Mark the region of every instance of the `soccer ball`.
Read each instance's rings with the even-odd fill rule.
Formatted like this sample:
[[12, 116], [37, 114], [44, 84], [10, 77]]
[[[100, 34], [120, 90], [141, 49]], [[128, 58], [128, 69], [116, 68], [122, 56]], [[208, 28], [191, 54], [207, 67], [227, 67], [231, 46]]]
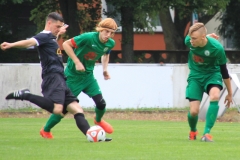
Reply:
[[102, 129], [103, 128], [97, 125], [90, 127], [86, 134], [87, 140], [90, 142], [98, 142], [105, 141], [105, 138], [106, 134], [104, 130]]

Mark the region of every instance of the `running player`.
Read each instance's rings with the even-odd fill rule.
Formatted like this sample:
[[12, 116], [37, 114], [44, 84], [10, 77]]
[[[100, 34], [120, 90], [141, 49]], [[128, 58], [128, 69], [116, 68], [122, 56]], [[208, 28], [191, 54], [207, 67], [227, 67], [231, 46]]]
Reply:
[[90, 127], [87, 121], [84, 116], [83, 111], [81, 107], [78, 102], [78, 99], [75, 97], [67, 86], [66, 81], [64, 74], [64, 68], [63, 64], [61, 51], [58, 45], [56, 38], [60, 35], [66, 32], [67, 25], [64, 25], [62, 16], [54, 11], [47, 16], [44, 30], [38, 34], [31, 38], [27, 40], [18, 41], [13, 43], [9, 43], [5, 42], [1, 44], [1, 49], [4, 50], [11, 48], [27, 48], [33, 46], [37, 46], [38, 51], [42, 69], [42, 91], [43, 97], [36, 95], [30, 93], [29, 89], [25, 89], [13, 92], [7, 95], [6, 98], [8, 100], [12, 99], [19, 100], [26, 100], [31, 102], [48, 111], [57, 115], [62, 115], [67, 112], [73, 113], [77, 126], [80, 130], [85, 136], [87, 131]]
[[[79, 35], [68, 40], [63, 43], [63, 47], [69, 57], [67, 63], [65, 71], [65, 75], [67, 78], [67, 84], [70, 89], [75, 96], [77, 96], [82, 92], [88, 95], [95, 103], [95, 112], [94, 123], [102, 127], [109, 134], [113, 132], [113, 127], [108, 123], [102, 119], [103, 116], [106, 110], [106, 103], [103, 97], [98, 83], [93, 74], [94, 67], [97, 60], [101, 57], [101, 60], [103, 68], [103, 75], [105, 80], [111, 79], [107, 69], [110, 54], [110, 50], [115, 46], [115, 42], [112, 38], [114, 34], [117, 29], [117, 25], [115, 21], [111, 18], [106, 18], [100, 22], [96, 28], [96, 32], [90, 32]], [[52, 114], [47, 122], [44, 127], [40, 130], [40, 134], [45, 138], [53, 138], [51, 130], [55, 125], [59, 123], [64, 116], [55, 114]]]
[[216, 121], [219, 108], [218, 104], [220, 93], [222, 89], [222, 78], [226, 86], [228, 93], [225, 99], [226, 107], [229, 107], [232, 102], [232, 92], [230, 80], [226, 64], [227, 61], [224, 49], [220, 42], [213, 38], [207, 35], [207, 30], [203, 23], [196, 23], [190, 27], [189, 32], [185, 39], [185, 44], [190, 48], [189, 55], [188, 64], [190, 71], [187, 81], [188, 83], [186, 90], [186, 97], [190, 103], [190, 110], [188, 114], [188, 121], [190, 128], [189, 140], [195, 140], [198, 133], [197, 128], [198, 116], [200, 105], [204, 91], [208, 94], [210, 98], [210, 104], [206, 116], [206, 122], [205, 127], [201, 141], [212, 142], [212, 136], [210, 135], [210, 131], [214, 125], [215, 121]]

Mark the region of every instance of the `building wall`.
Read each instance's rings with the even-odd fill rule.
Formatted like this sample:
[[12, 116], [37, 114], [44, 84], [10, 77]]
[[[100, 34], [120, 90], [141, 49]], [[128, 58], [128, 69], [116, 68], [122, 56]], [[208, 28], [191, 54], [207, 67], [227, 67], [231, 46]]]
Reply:
[[[165, 46], [164, 37], [162, 32], [157, 32], [153, 34], [145, 33], [135, 33], [134, 36], [134, 50], [165, 50]], [[112, 49], [115, 50], [121, 50], [121, 40], [122, 38], [121, 33], [116, 33], [113, 39], [115, 40], [116, 44], [116, 46]]]

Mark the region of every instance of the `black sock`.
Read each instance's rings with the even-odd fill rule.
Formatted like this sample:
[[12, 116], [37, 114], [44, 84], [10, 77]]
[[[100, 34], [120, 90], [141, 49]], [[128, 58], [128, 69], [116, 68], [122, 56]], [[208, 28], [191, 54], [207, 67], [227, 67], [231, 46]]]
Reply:
[[85, 136], [87, 131], [90, 127], [90, 126], [88, 122], [85, 118], [84, 114], [82, 113], [78, 113], [74, 115], [75, 120], [78, 127]]
[[43, 109], [47, 110], [48, 112], [53, 113], [54, 105], [54, 103], [50, 100], [47, 98], [41, 96], [30, 94], [24, 94], [24, 95], [23, 99], [26, 100], [30, 101], [30, 102], [35, 104], [42, 108]]

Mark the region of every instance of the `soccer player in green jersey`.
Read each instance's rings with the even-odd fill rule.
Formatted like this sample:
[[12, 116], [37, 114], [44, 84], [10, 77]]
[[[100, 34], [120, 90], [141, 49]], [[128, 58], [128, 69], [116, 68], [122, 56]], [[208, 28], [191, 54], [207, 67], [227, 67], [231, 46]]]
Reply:
[[210, 104], [208, 110], [206, 114], [206, 122], [205, 127], [201, 141], [212, 142], [212, 136], [210, 135], [210, 131], [216, 121], [219, 108], [218, 102], [219, 100], [220, 92], [223, 88], [222, 83], [222, 78], [226, 86], [228, 93], [225, 99], [226, 107], [229, 107], [232, 102], [232, 92], [230, 80], [226, 64], [227, 61], [224, 49], [220, 42], [214, 38], [207, 36], [207, 32], [206, 28], [203, 23], [196, 23], [190, 27], [189, 32], [185, 39], [186, 46], [190, 48], [188, 62], [188, 64], [190, 71], [187, 81], [188, 83], [186, 90], [186, 99], [188, 99], [190, 103], [190, 110], [188, 114], [188, 121], [190, 128], [189, 140], [195, 140], [198, 133], [197, 128], [198, 116], [200, 105], [204, 91], [208, 94], [210, 98]]
[[[107, 69], [109, 58], [110, 50], [115, 46], [115, 42], [112, 38], [114, 34], [117, 29], [117, 25], [115, 21], [111, 18], [106, 18], [100, 22], [96, 28], [96, 32], [90, 32], [79, 35], [72, 38], [68, 40], [63, 43], [63, 47], [69, 57], [67, 63], [65, 70], [65, 75], [67, 78], [67, 84], [70, 89], [75, 96], [77, 96], [82, 92], [86, 94], [94, 100], [96, 106], [95, 111], [96, 114], [94, 118], [94, 123], [102, 127], [109, 134], [113, 132], [113, 127], [108, 123], [102, 119], [103, 116], [106, 110], [106, 104], [99, 86], [98, 83], [93, 74], [95, 63], [99, 58], [101, 58], [103, 69], [103, 75], [105, 80], [111, 79]], [[40, 130], [40, 134], [45, 138], [53, 138], [53, 137], [50, 131], [56, 124], [60, 122], [63, 117], [60, 115], [52, 114], [44, 127]], [[66, 114], [67, 112], [63, 113]]]

